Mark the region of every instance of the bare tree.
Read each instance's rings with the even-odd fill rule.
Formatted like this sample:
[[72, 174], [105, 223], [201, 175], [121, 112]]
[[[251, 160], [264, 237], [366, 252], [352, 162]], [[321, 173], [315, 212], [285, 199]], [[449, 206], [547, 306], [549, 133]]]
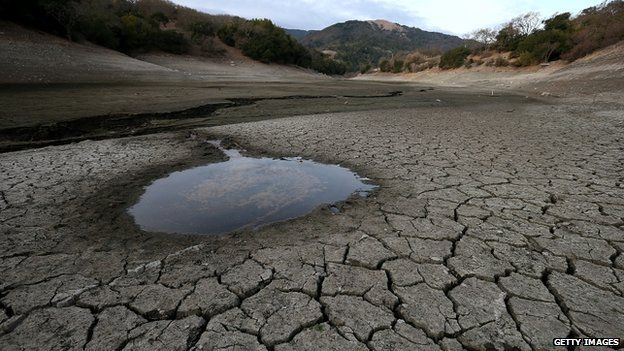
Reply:
[[498, 32], [496, 30], [488, 28], [483, 28], [477, 30], [473, 32], [468, 36], [469, 38], [477, 41], [485, 45], [485, 46], [489, 46], [496, 41], [496, 37]]
[[522, 35], [529, 35], [536, 31], [536, 30], [540, 28], [542, 21], [539, 13], [535, 12], [529, 12], [514, 18], [510, 21], [510, 25], [518, 31]]

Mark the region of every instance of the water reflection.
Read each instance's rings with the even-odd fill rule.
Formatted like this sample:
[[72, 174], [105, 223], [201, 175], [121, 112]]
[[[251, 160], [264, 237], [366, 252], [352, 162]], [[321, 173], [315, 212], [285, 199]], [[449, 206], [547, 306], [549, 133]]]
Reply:
[[243, 157], [237, 150], [224, 150], [230, 159], [225, 162], [211, 164], [173, 173], [164, 178], [157, 180], [147, 187], [139, 202], [128, 210], [138, 224], [143, 230], [172, 233], [199, 234], [221, 234], [248, 227], [255, 228], [267, 224], [294, 218], [307, 214], [321, 204], [332, 204], [346, 199], [354, 193], [364, 196], [375, 187], [348, 169], [335, 165], [327, 165], [297, 158], [284, 158], [280, 159]]

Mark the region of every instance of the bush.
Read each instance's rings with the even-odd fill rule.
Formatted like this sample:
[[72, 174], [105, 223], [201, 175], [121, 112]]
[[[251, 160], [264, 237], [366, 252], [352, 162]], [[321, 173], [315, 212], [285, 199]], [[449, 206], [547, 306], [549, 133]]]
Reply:
[[403, 71], [404, 63], [404, 61], [400, 60], [395, 60], [393, 64], [392, 71], [394, 73], [399, 73]]
[[239, 48], [247, 56], [261, 61], [267, 63], [276, 63], [293, 64], [305, 67], [310, 67], [312, 63], [312, 58], [310, 52], [289, 35], [282, 29], [276, 26], [269, 20], [264, 19], [262, 20], [254, 20], [242, 22], [236, 22], [228, 24], [219, 29], [218, 35], [225, 44]]
[[322, 54], [323, 53], [313, 52], [312, 56], [312, 60], [310, 68], [319, 72], [329, 75], [343, 75], [346, 73], [347, 69], [346, 65], [339, 61], [334, 60]]
[[604, 3], [596, 7], [592, 7], [582, 11], [575, 21], [579, 27], [572, 37], [572, 48], [561, 57], [572, 61], [589, 54], [596, 50], [603, 48], [616, 43], [624, 39], [624, 0], [619, 0]]
[[517, 50], [519, 44], [525, 36], [520, 33], [513, 25], [509, 24], [500, 30], [496, 37], [496, 42], [495, 46], [501, 51], [513, 51]]
[[389, 61], [384, 59], [384, 60], [381, 61], [379, 65], [379, 68], [381, 72], [391, 72], [391, 66]]
[[201, 43], [207, 37], [213, 37], [215, 34], [215, 29], [212, 23], [206, 22], [194, 22], [187, 26], [187, 30], [191, 33], [191, 37], [193, 41], [197, 43]]
[[128, 14], [121, 17], [120, 49], [127, 52], [129, 51], [144, 50], [148, 48], [153, 41], [153, 36], [155, 32], [154, 28], [146, 21], [142, 18], [132, 14]]
[[538, 62], [545, 62], [559, 59], [563, 53], [571, 49], [571, 37], [572, 33], [568, 31], [563, 31], [559, 29], [546, 29], [544, 30], [538, 31], [522, 40], [519, 45], [517, 51], [521, 53], [524, 52], [530, 53]]
[[96, 44], [104, 46], [113, 49], [118, 49], [120, 44], [119, 34], [121, 31], [120, 24], [101, 18], [95, 16], [81, 19], [77, 25], [78, 29], [86, 39]]
[[405, 59], [405, 65], [409, 67], [411, 65], [419, 65], [424, 63], [428, 60], [427, 59], [424, 55], [419, 52], [415, 52], [407, 55]]
[[158, 31], [154, 36], [155, 46], [161, 50], [172, 53], [177, 54], [182, 54], [187, 52], [189, 48], [189, 44], [187, 40], [184, 35], [172, 30]]
[[509, 66], [509, 61], [505, 58], [501, 56], [500, 56], [496, 58], [494, 62], [494, 66], [499, 67], [505, 67]]
[[530, 53], [528, 52], [523, 52], [521, 53], [520, 53], [516, 60], [514, 62], [514, 66], [519, 67], [524, 67], [534, 65], [540, 62]]
[[469, 49], [464, 47], [460, 47], [448, 51], [443, 54], [440, 60], [439, 67], [443, 69], [459, 68], [463, 65], [465, 60], [472, 53]]

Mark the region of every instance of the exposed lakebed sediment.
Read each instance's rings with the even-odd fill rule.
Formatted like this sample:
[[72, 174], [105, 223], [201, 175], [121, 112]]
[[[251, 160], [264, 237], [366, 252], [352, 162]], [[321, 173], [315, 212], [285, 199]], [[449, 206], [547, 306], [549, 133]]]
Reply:
[[0, 343], [3, 349], [104, 349], [221, 349], [234, 345], [255, 350], [353, 349], [370, 350], [551, 349], [554, 337], [577, 336], [597, 337], [622, 335], [624, 322], [624, 233], [624, 176], [621, 114], [603, 113], [599, 106], [546, 104], [502, 97], [459, 107], [450, 102], [430, 107], [313, 115], [196, 130], [199, 136], [234, 140], [255, 156], [297, 156], [330, 164], [340, 164], [374, 180], [381, 188], [368, 198], [344, 201], [336, 215], [323, 208], [295, 220], [219, 237], [159, 235], [141, 231], [126, 212], [149, 183], [172, 172], [225, 159], [217, 149], [184, 133], [167, 133], [72, 144], [0, 154], [0, 213], [2, 278], [0, 282]]

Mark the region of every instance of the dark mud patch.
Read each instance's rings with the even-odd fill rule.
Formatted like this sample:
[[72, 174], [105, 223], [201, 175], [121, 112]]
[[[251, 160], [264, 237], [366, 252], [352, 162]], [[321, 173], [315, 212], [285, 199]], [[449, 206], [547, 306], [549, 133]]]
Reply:
[[[139, 202], [129, 209], [137, 224], [146, 231], [207, 235], [216, 235], [246, 229], [255, 229], [268, 224], [285, 221], [306, 215], [321, 205], [332, 205], [347, 199], [355, 194], [365, 197], [376, 187], [346, 168], [297, 158], [244, 157], [235, 149], [220, 149], [230, 158], [226, 161], [214, 163], [172, 173], [165, 177], [157, 180], [147, 187]], [[220, 143], [213, 142], [217, 147]]]
[[[395, 97], [402, 95], [403, 91], [392, 91], [386, 94], [368, 95], [292, 95], [279, 97], [235, 98], [228, 99], [229, 102], [209, 104], [177, 111], [157, 113], [122, 114], [113, 114], [84, 117], [67, 121], [23, 127], [0, 129], [0, 153], [53, 145], [60, 145], [87, 140], [98, 140], [141, 135], [199, 127], [207, 123], [185, 124], [179, 122], [212, 117], [218, 110], [252, 105], [260, 101], [279, 100], [337, 99], [345, 98], [358, 99], [383, 98]], [[221, 120], [216, 123], [210, 123], [209, 126], [232, 123], [236, 123], [236, 120]]]

